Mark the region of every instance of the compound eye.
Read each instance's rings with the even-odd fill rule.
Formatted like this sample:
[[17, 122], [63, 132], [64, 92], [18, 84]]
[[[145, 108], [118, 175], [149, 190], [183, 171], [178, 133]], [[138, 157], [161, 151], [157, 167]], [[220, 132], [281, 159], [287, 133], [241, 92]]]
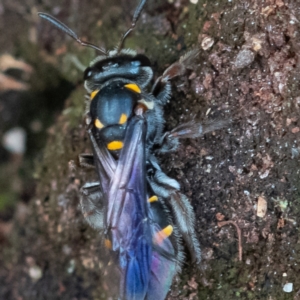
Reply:
[[92, 77], [93, 73], [92, 69], [93, 68], [89, 67], [85, 70], [84, 75], [84, 80], [90, 79]]
[[136, 60], [135, 60], [131, 62], [131, 65], [137, 67], [141, 65], [140, 61]]

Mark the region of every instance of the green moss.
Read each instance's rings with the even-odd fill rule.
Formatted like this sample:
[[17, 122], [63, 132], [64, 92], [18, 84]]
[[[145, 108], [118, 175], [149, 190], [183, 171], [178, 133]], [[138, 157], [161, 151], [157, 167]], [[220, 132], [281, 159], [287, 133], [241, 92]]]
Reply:
[[8, 208], [8, 207], [13, 206], [16, 202], [18, 198], [16, 194], [17, 193], [15, 193], [11, 191], [6, 191], [8, 192], [4, 192], [0, 193], [0, 211], [1, 211]]

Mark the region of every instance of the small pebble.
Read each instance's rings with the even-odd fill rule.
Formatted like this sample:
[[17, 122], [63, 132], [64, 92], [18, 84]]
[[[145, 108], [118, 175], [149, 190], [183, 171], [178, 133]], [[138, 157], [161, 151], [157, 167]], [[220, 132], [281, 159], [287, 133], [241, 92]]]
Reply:
[[206, 37], [205, 37], [201, 43], [201, 46], [203, 50], [207, 50], [212, 47], [214, 43], [214, 39], [208, 36]]
[[24, 129], [19, 127], [16, 127], [11, 129], [6, 132], [5, 133], [3, 137], [2, 143], [5, 149], [14, 154], [22, 154], [25, 152], [26, 148], [26, 133]]
[[42, 271], [40, 267], [36, 266], [32, 266], [31, 268], [30, 266], [29, 272], [29, 276], [35, 281], [39, 280], [42, 276]]
[[247, 49], [242, 49], [237, 55], [234, 64], [236, 68], [243, 68], [249, 65], [254, 61], [255, 55], [252, 51]]
[[293, 291], [293, 283], [286, 283], [283, 288], [283, 291], [287, 293], [289, 293]]
[[267, 202], [265, 198], [260, 196], [259, 198], [258, 196], [257, 211], [257, 216], [261, 218], [262, 218], [266, 215], [267, 209]]

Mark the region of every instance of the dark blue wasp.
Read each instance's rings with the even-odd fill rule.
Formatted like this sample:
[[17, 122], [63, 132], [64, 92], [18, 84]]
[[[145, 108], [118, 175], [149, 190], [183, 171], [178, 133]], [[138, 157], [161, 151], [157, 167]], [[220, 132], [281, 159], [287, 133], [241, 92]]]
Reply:
[[163, 107], [171, 97], [171, 89], [170, 80], [177, 76], [184, 74], [186, 69], [192, 65], [199, 51], [193, 50], [165, 70], [162, 76], [158, 77], [149, 93], [147, 88], [154, 75], [149, 58], [130, 49], [123, 49], [125, 39], [135, 26], [147, 0], [141, 0], [134, 14], [131, 27], [126, 31], [116, 49], [107, 51], [87, 42], [82, 41], [71, 29], [50, 15], [42, 13], [38, 14], [83, 45], [94, 48], [101, 53], [84, 72], [85, 87], [89, 95], [88, 111], [86, 115], [87, 129], [92, 145], [93, 153], [80, 155], [80, 164], [84, 167], [95, 167], [99, 178], [97, 182], [86, 183], [82, 188], [81, 207], [87, 222], [104, 235], [104, 244], [109, 250], [112, 263], [106, 266], [111, 278], [118, 282], [117, 295], [118, 299], [135, 300], [148, 299], [163, 300], [166, 296], [175, 274], [179, 272], [184, 258], [182, 242], [183, 239], [190, 253], [192, 261], [199, 265], [200, 259], [200, 247], [194, 229], [195, 216], [188, 200], [180, 191], [180, 186], [177, 181], [169, 177], [162, 171], [156, 158], [157, 154], [175, 151], [178, 147], [180, 138], [197, 138], [210, 131], [223, 127], [222, 121], [203, 126], [194, 120], [180, 125], [169, 132], [164, 132]]

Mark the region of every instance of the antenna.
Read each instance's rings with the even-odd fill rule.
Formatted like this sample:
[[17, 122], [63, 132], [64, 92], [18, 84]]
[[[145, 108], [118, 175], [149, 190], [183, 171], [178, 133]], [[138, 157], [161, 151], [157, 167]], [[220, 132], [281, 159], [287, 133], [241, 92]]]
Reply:
[[121, 39], [117, 48], [118, 53], [120, 52], [123, 47], [125, 40], [132, 30], [134, 29], [143, 9], [145, 4], [147, 0], [141, 0], [135, 11], [132, 19], [132, 23], [130, 27], [123, 35]]
[[[44, 13], [38, 13], [38, 15], [42, 18], [46, 20], [63, 32], [65, 33], [75, 40], [80, 44], [83, 46], [89, 47], [101, 52], [102, 54], [107, 55], [107, 53], [105, 49], [97, 47], [97, 46], [88, 42], [83, 41], [79, 38], [75, 32], [65, 25], [65, 24], [58, 20], [54, 17], [48, 14]], [[146, 0], [141, 0], [144, 1]]]

